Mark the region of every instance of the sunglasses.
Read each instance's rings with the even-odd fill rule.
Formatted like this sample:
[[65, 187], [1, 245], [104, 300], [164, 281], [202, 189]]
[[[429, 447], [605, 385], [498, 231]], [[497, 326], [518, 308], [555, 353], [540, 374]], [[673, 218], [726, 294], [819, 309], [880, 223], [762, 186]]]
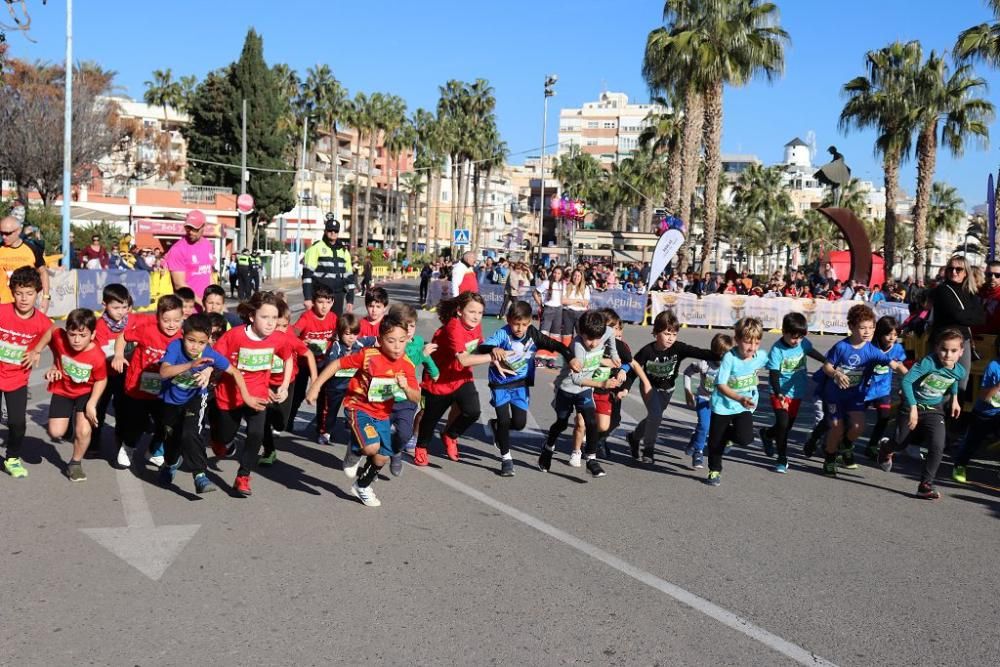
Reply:
[[991, 277], [1000, 279], [1000, 272], [988, 272], [988, 274], [987, 275]]
[[8, 231], [0, 230], [0, 235], [6, 236], [10, 236], [17, 233], [19, 230], [17, 229], [16, 229]]
[[958, 273], [962, 273], [966, 271], [964, 267], [954, 266], [950, 266], [946, 268], [948, 272]]

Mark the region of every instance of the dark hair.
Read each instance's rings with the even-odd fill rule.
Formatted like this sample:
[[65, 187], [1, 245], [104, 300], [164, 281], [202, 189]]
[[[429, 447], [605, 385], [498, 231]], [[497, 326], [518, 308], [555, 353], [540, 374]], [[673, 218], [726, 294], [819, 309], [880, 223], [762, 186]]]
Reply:
[[475, 292], [466, 291], [451, 299], [442, 300], [438, 305], [438, 318], [444, 325], [457, 316], [459, 312], [465, 308], [469, 303], [474, 301], [485, 307], [485, 303], [481, 295]]
[[849, 327], [853, 328], [864, 322], [869, 321], [876, 322], [875, 312], [867, 305], [863, 304], [857, 304], [849, 309], [847, 316], [847, 322]]
[[334, 298], [334, 293], [329, 287], [323, 284], [318, 284], [312, 288], [312, 300], [322, 299], [333, 300]]
[[197, 298], [192, 288], [186, 286], [175, 288], [174, 294], [184, 301], [193, 301]]
[[607, 326], [616, 327], [622, 324], [621, 316], [612, 308], [608, 307], [609, 308], [603, 308], [598, 311], [604, 316]]
[[182, 325], [182, 331], [184, 335], [193, 332], [197, 332], [204, 333], [206, 336], [211, 337], [213, 327], [210, 319], [207, 314], [201, 313], [196, 313], [187, 318]]
[[387, 306], [389, 302], [389, 297], [387, 291], [381, 287], [372, 287], [365, 296], [365, 303], [366, 307], [374, 303], [380, 303]]
[[175, 310], [183, 310], [183, 303], [180, 297], [173, 294], [162, 295], [159, 299], [158, 298], [156, 312], [158, 318], [167, 312]]
[[581, 314], [577, 323], [577, 332], [581, 337], [589, 339], [597, 339], [602, 337], [608, 328], [603, 314], [597, 310], [588, 310]]
[[387, 333], [396, 328], [401, 328], [405, 333], [407, 328], [406, 323], [400, 318], [387, 315], [380, 320], [379, 331], [379, 337], [385, 336]]
[[515, 301], [509, 306], [506, 316], [507, 321], [516, 320], [531, 319], [532, 315], [532, 310], [530, 304], [524, 301]]
[[281, 318], [291, 320], [291, 309], [287, 302], [283, 298], [279, 297], [281, 303], [277, 305], [278, 309], [278, 317]]
[[345, 313], [338, 318], [337, 327], [337, 331], [338, 337], [347, 334], [360, 334], [360, 320], [354, 313]]
[[237, 309], [238, 316], [248, 325], [252, 316], [264, 305], [271, 305], [275, 307], [280, 314], [287, 305], [281, 297], [273, 292], [267, 291], [254, 293], [249, 300], [240, 303]]
[[207, 313], [206, 315], [209, 321], [211, 327], [210, 338], [217, 330], [224, 333], [227, 329], [228, 323], [224, 315], [220, 313]]
[[678, 332], [680, 328], [680, 324], [675, 315], [672, 311], [666, 310], [658, 314], [655, 318], [653, 324], [653, 333], [656, 334], [666, 331]]
[[106, 305], [113, 302], [125, 304], [131, 306], [133, 302], [132, 298], [128, 290], [124, 285], [117, 283], [109, 283], [103, 288], [102, 295], [102, 302]]
[[203, 300], [207, 298], [208, 296], [213, 295], [221, 296], [225, 301], [225, 291], [223, 287], [217, 284], [211, 284], [204, 289], [203, 296]]
[[934, 346], [940, 345], [943, 341], [958, 339], [962, 340], [964, 345], [964, 336], [959, 329], [952, 327], [946, 327], [938, 333], [934, 340]]
[[394, 317], [402, 321], [407, 324], [411, 322], [416, 323], [418, 319], [418, 314], [415, 308], [409, 304], [398, 303], [391, 306], [385, 315]]
[[802, 337], [808, 335], [808, 326], [806, 318], [803, 314], [796, 312], [789, 312], [783, 317], [782, 324], [782, 333]]
[[876, 341], [880, 341], [882, 337], [883, 337], [894, 331], [898, 334], [900, 329], [900, 325], [896, 318], [890, 315], [880, 317], [876, 324], [874, 337]]
[[733, 338], [727, 334], [720, 333], [713, 336], [710, 345], [711, 352], [720, 358], [734, 347], [734, 343]]
[[31, 266], [23, 266], [14, 270], [9, 279], [9, 288], [12, 294], [16, 288], [23, 288], [25, 287], [32, 288], [37, 292], [42, 291], [42, 282], [37, 270]]
[[93, 333], [96, 328], [96, 317], [91, 309], [78, 308], [73, 310], [67, 315], [65, 326], [66, 331], [86, 329]]

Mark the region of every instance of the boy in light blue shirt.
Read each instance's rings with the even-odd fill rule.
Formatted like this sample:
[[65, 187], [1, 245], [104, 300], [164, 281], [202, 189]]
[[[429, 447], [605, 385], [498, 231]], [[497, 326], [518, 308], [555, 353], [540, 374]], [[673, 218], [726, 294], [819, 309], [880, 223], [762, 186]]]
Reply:
[[[966, 435], [962, 442], [959, 452], [954, 461], [952, 480], [961, 483], [967, 483], [966, 468], [978, 449], [1000, 439], [1000, 361], [995, 357], [987, 367], [982, 378], [979, 396], [973, 408], [972, 418]], [[996, 340], [997, 350], [996, 355], [1000, 358], [1000, 336]]]

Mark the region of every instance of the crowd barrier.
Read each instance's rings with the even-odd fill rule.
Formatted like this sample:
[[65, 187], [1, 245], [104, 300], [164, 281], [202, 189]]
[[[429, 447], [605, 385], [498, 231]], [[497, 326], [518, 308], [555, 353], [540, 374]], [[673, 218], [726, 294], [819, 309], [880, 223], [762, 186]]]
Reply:
[[72, 309], [85, 308], [96, 311], [102, 310], [102, 293], [105, 286], [110, 283], [120, 283], [127, 287], [133, 299], [135, 310], [142, 311], [152, 310], [160, 295], [173, 293], [172, 283], [169, 272], [83, 270], [57, 271], [49, 270], [50, 293], [52, 297], [48, 311], [49, 316], [55, 318], [65, 317]]

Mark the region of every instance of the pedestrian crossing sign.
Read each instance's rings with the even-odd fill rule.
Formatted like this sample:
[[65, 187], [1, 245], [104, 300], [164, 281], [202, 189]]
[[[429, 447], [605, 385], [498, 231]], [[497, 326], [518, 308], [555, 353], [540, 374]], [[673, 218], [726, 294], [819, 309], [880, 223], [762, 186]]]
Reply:
[[453, 235], [453, 245], [470, 245], [471, 239], [470, 229], [455, 229]]

